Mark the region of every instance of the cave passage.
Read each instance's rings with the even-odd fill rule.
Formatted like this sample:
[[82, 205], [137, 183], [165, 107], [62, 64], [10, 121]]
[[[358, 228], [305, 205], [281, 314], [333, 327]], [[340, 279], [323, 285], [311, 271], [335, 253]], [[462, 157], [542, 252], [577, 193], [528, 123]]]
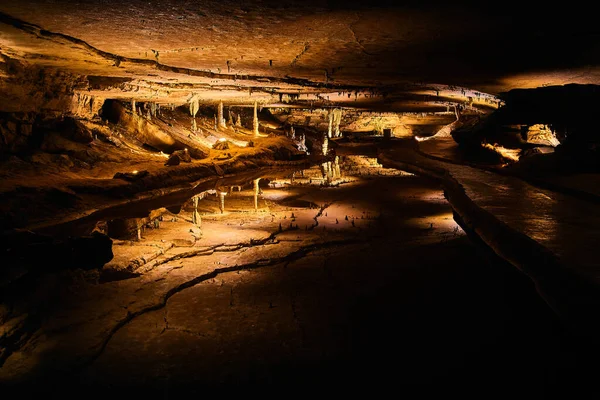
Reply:
[[308, 395], [407, 394], [408, 389], [437, 397], [492, 396], [598, 398], [600, 267], [597, 255], [600, 232], [600, 144], [596, 114], [600, 106], [600, 63], [596, 15], [575, 4], [527, 9], [504, 2], [374, 1], [259, 0], [251, 2], [212, 0], [60, 0], [0, 1], [0, 386], [20, 397], [60, 396], [178, 398], [234, 391], [275, 389], [279, 397], [306, 390]]

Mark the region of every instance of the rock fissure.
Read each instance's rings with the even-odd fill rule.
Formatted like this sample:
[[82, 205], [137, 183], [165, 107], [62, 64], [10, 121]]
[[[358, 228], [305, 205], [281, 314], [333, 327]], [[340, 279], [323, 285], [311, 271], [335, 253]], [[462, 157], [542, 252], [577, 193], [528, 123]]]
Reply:
[[135, 312], [127, 312], [127, 315], [112, 328], [95, 353], [79, 367], [85, 367], [90, 365], [102, 355], [108, 344], [117, 332], [133, 320], [140, 316], [153, 311], [159, 310], [165, 307], [169, 299], [174, 295], [205, 281], [215, 278], [221, 274], [231, 272], [254, 269], [284, 263], [302, 258], [309, 254], [323, 249], [360, 243], [362, 240], [354, 239], [347, 239], [323, 243], [311, 244], [300, 248], [284, 256], [270, 259], [261, 259], [251, 263], [219, 268], [207, 273], [201, 275], [182, 283], [166, 292], [162, 297], [159, 302]]

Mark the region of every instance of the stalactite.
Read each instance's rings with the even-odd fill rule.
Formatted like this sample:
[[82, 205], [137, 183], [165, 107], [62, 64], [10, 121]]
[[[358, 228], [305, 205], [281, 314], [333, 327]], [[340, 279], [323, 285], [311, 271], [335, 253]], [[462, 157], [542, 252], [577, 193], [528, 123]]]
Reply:
[[191, 127], [193, 132], [196, 132], [197, 130], [197, 126], [196, 119], [194, 118], [192, 118], [192, 125]]
[[256, 212], [258, 209], [258, 203], [259, 187], [259, 183], [261, 178], [258, 178], [254, 180], [254, 208]]
[[225, 129], [226, 127], [226, 122], [224, 118], [223, 103], [224, 102], [220, 101], [218, 107], [218, 128], [222, 128]]
[[259, 130], [258, 111], [258, 106], [256, 100], [254, 104], [253, 122], [253, 126], [254, 136], [259, 136]]
[[133, 114], [137, 114], [136, 109], [136, 102], [133, 98], [131, 101], [131, 105]]
[[324, 135], [323, 143], [322, 148], [323, 155], [326, 156], [328, 151], [328, 139], [327, 135]]
[[332, 137], [333, 118], [333, 114], [330, 109], [330, 111], [328, 113], [328, 121], [329, 119], [328, 128], [327, 137], [330, 138]]
[[199, 109], [199, 103], [198, 99], [193, 98], [190, 102], [190, 112], [191, 116], [195, 118], [196, 115]]

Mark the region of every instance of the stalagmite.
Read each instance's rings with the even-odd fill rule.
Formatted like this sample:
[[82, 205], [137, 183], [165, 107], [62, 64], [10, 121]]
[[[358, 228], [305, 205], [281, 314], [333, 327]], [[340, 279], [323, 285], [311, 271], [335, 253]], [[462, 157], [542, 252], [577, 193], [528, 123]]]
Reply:
[[333, 117], [334, 133], [334, 137], [339, 137], [341, 136], [340, 131], [340, 125], [341, 121], [342, 113], [341, 109], [335, 109], [333, 112]]
[[290, 131], [291, 139], [294, 140], [295, 140], [295, 131], [293, 126], [292, 125]]
[[258, 203], [259, 187], [259, 183], [261, 178], [258, 178], [254, 180], [254, 208], [256, 212], [258, 209]]
[[322, 151], [324, 156], [327, 155], [328, 149], [328, 138], [325, 134], [324, 136], [322, 148]]
[[308, 152], [308, 150], [306, 146], [306, 141], [305, 136], [306, 135], [302, 134], [299, 139], [298, 145], [297, 146], [300, 151]]
[[242, 127], [241, 118], [241, 114], [238, 114], [236, 120], [236, 126], [241, 127]]
[[220, 193], [219, 191], [220, 201], [220, 208], [221, 214], [223, 214], [225, 209], [225, 196], [227, 193], [228, 192], [221, 191]]
[[228, 116], [229, 124], [230, 126], [234, 126], [233, 115], [233, 114], [229, 108], [228, 110]]
[[136, 109], [136, 102], [133, 98], [131, 101], [132, 110], [133, 114], [137, 114]]
[[198, 196], [194, 196], [193, 198], [193, 202], [194, 210], [192, 216], [192, 218], [193, 224], [199, 227], [201, 226], [201, 218], [199, 213], [198, 212], [198, 202], [199, 198]]
[[218, 128], [222, 128], [225, 129], [226, 127], [226, 122], [224, 118], [223, 106], [223, 102], [221, 101], [220, 100], [218, 107]]
[[259, 136], [259, 124], [258, 117], [257, 102], [255, 101], [254, 105], [253, 122], [253, 126], [254, 136]]
[[196, 132], [197, 130], [197, 125], [196, 120], [194, 117], [192, 120], [192, 125], [191, 127], [193, 132]]

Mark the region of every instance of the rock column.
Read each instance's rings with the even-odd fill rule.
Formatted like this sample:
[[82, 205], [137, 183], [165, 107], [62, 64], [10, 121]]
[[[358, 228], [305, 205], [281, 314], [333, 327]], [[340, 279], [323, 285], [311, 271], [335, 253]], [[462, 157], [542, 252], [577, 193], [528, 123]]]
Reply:
[[218, 111], [218, 128], [222, 128], [225, 129], [226, 127], [226, 122], [224, 118], [223, 103], [222, 101], [219, 102]]
[[257, 103], [255, 100], [254, 107], [253, 120], [253, 124], [254, 136], [259, 136], [259, 127], [258, 116]]
[[198, 196], [194, 196], [192, 200], [193, 202], [193, 206], [194, 208], [192, 218], [193, 224], [199, 227], [201, 226], [201, 219], [200, 215], [197, 210], [198, 206], [198, 202], [199, 200]]
[[223, 191], [219, 192], [220, 200], [220, 209], [222, 215], [224, 213], [225, 205], [225, 198], [226, 192], [221, 192]]
[[254, 180], [254, 208], [256, 212], [258, 209], [258, 203], [259, 187], [259, 183], [261, 178], [258, 178]]

